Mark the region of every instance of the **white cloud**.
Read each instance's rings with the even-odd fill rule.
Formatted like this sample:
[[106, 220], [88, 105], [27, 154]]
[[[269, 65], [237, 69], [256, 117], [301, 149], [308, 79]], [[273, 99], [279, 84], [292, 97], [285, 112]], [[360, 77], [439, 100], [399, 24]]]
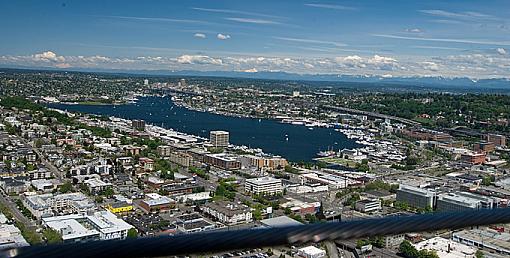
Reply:
[[66, 59], [62, 56], [56, 56], [58, 55], [51, 51], [47, 51], [45, 52], [36, 54], [33, 56], [35, 60], [43, 61], [48, 62], [64, 62], [65, 60]]
[[421, 29], [417, 28], [409, 28], [405, 30], [406, 32], [413, 33], [421, 33], [422, 31]]
[[350, 55], [352, 56], [338, 57], [335, 58], [335, 62], [343, 68], [352, 69], [361, 69], [385, 71], [402, 69], [398, 62], [395, 58], [376, 55], [369, 57], [363, 57], [356, 55]]
[[234, 17], [230, 17], [228, 18], [224, 18], [227, 20], [239, 22], [244, 23], [263, 24], [280, 24], [282, 23], [270, 20], [260, 19], [246, 18]]
[[420, 12], [430, 15], [449, 18], [453, 18], [469, 20], [480, 19], [494, 19], [495, 17], [491, 15], [471, 11], [461, 12], [454, 12], [436, 9], [432, 9], [434, 10], [420, 10]]
[[355, 67], [362, 68], [366, 67], [366, 64], [363, 58], [357, 55], [352, 55], [354, 56], [347, 56], [342, 58], [338, 57], [335, 59], [339, 62], [341, 62], [346, 65], [351, 67]]
[[255, 68], [251, 68], [251, 69], [242, 70], [242, 72], [251, 73], [256, 73], [259, 71]]
[[372, 34], [372, 36], [387, 38], [400, 39], [408, 40], [425, 41], [447, 42], [456, 43], [472, 44], [489, 45], [499, 45], [510, 46], [510, 41], [486, 41], [480, 40], [464, 39], [460, 39], [438, 38], [431, 38], [413, 37], [403, 36], [384, 34]]
[[156, 17], [143, 17], [123, 16], [99, 16], [102, 17], [115, 19], [134, 20], [138, 21], [159, 22], [167, 22], [178, 23], [199, 24], [209, 24], [209, 22], [199, 20], [179, 19], [166, 18]]
[[66, 63], [59, 63], [55, 65], [55, 67], [63, 69], [72, 67], [70, 64]]
[[219, 33], [218, 35], [217, 33], [217, 38], [221, 40], [226, 40], [231, 38], [231, 36], [227, 34], [223, 34]]
[[202, 33], [196, 33], [195, 32], [194, 37], [198, 38], [202, 38], [202, 39], [206, 38], [206, 35]]
[[501, 55], [506, 55], [507, 53], [507, 51], [503, 48], [497, 48], [496, 51]]
[[264, 17], [281, 18], [281, 17], [265, 14], [259, 13], [242, 11], [238, 10], [226, 9], [221, 9], [205, 8], [195, 7], [191, 9], [195, 10], [209, 12], [220, 13], [237, 14], [255, 16]]
[[265, 71], [281, 71], [299, 73], [326, 73], [360, 75], [425, 76], [466, 76], [474, 78], [488, 78], [499, 77], [510, 78], [510, 56], [505, 49], [500, 50], [495, 47], [495, 51], [487, 52], [477, 52], [455, 55], [430, 57], [373, 55], [368, 56], [360, 55], [349, 55], [333, 57], [300, 57], [224, 55], [218, 56], [212, 56], [204, 54], [186, 54], [175, 56], [150, 56], [126, 57], [111, 57], [98, 55], [86, 56], [61, 56], [51, 50], [31, 55], [19, 56], [12, 56], [8, 55], [0, 56], [0, 63], [4, 66], [46, 67], [67, 68], [71, 67], [80, 68], [113, 69], [177, 70], [224, 71], [242, 71], [246, 72]]
[[398, 61], [395, 59], [390, 57], [386, 57], [377, 55], [374, 55], [373, 57], [368, 60], [370, 64], [371, 63], [377, 64], [380, 63], [387, 64], [391, 63], [395, 63]]
[[294, 38], [288, 37], [272, 37], [279, 40], [281, 40], [293, 42], [305, 43], [320, 44], [332, 45], [336, 47], [343, 47], [348, 45], [339, 42], [329, 41], [320, 40], [312, 39]]
[[421, 64], [423, 69], [436, 72], [437, 71], [439, 70], [439, 65], [437, 63], [429, 61], [425, 61], [420, 63]]
[[450, 47], [436, 46], [426, 46], [418, 45], [416, 46], [409, 46], [413, 48], [426, 49], [430, 49], [447, 50], [467, 50], [463, 48]]
[[327, 4], [318, 4], [308, 3], [310, 4], [305, 4], [305, 6], [320, 8], [328, 9], [339, 10], [356, 10], [356, 8], [341, 5]]
[[223, 63], [222, 59], [218, 58], [214, 58], [204, 55], [181, 55], [176, 59], [178, 63], [183, 64], [207, 64], [218, 65], [222, 65]]

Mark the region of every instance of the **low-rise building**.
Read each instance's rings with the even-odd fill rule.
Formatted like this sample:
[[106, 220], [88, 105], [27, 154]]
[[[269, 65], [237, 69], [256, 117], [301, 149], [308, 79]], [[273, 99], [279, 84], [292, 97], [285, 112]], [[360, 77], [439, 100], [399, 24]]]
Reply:
[[505, 147], [506, 145], [506, 136], [497, 134], [487, 134], [485, 137], [487, 141], [492, 143], [496, 145], [497, 146]]
[[326, 251], [321, 249], [314, 246], [309, 246], [305, 247], [298, 249], [298, 256], [305, 258], [319, 258], [326, 257]]
[[168, 156], [168, 160], [181, 166], [186, 167], [192, 166], [191, 165], [193, 160], [191, 155], [187, 153], [183, 152], [171, 152]]
[[321, 203], [319, 202], [306, 202], [299, 200], [291, 198], [286, 198], [288, 201], [281, 204], [280, 205], [283, 209], [287, 210], [288, 209], [293, 213], [303, 215], [310, 214], [314, 214], [318, 212], [320, 207], [321, 207]]
[[162, 145], [157, 147], [157, 151], [159, 155], [164, 157], [169, 156], [173, 149], [173, 147], [171, 146], [166, 145]]
[[47, 169], [43, 167], [41, 167], [27, 172], [27, 175], [32, 179], [48, 179], [52, 177], [53, 176], [51, 172]]
[[498, 232], [498, 231], [486, 228], [479, 228], [477, 229], [467, 229], [453, 233], [453, 240], [463, 244], [479, 248], [482, 248], [494, 252], [503, 256], [510, 256], [510, 234], [506, 232]]
[[32, 187], [38, 191], [43, 192], [50, 192], [56, 189], [59, 183], [55, 180], [42, 179], [38, 179], [36, 180], [32, 180], [31, 183]]
[[139, 205], [144, 211], [149, 212], [167, 210], [171, 208], [175, 203], [176, 202], [168, 197], [160, 195], [156, 193], [148, 193], [150, 194], [146, 194], [146, 198], [144, 200], [140, 201]]
[[14, 178], [1, 178], [0, 181], [0, 186], [6, 193], [11, 194], [11, 193], [15, 194], [19, 194], [28, 191], [29, 187], [30, 187], [30, 183], [28, 182], [26, 177], [16, 177]]
[[141, 147], [133, 146], [129, 145], [131, 146], [124, 146], [124, 150], [127, 155], [131, 155], [133, 156], [140, 155]]
[[204, 162], [210, 165], [224, 169], [231, 170], [240, 169], [241, 167], [241, 163], [242, 162], [238, 161], [238, 156], [228, 154], [224, 153], [219, 153], [217, 154], [208, 154], [204, 156]]
[[22, 235], [20, 230], [14, 225], [8, 224], [0, 224], [0, 250], [23, 247], [25, 246], [29, 246], [28, 242], [25, 239]]
[[246, 179], [245, 184], [245, 192], [251, 193], [254, 194], [278, 194], [283, 192], [283, 188], [281, 179], [279, 179], [268, 177], [262, 177], [258, 178]]
[[193, 193], [175, 196], [176, 200], [177, 200], [184, 203], [188, 202], [197, 203], [195, 202], [203, 203], [212, 198], [211, 196], [211, 192], [207, 191], [203, 192]]
[[243, 155], [241, 158], [241, 162], [244, 167], [254, 167], [260, 170], [279, 170], [285, 168], [288, 164], [287, 160], [286, 159], [279, 156], [263, 155]]
[[130, 229], [134, 227], [132, 226], [116, 216], [108, 210], [95, 212], [91, 215], [85, 214], [72, 214], [68, 215], [43, 218], [43, 225], [57, 231], [61, 234], [64, 243], [77, 242], [84, 242], [92, 240], [103, 240], [126, 239], [129, 228]]
[[197, 213], [192, 213], [190, 214], [185, 214], [181, 215], [176, 218], [176, 224], [179, 230], [184, 233], [192, 233], [205, 231], [214, 229], [216, 226], [212, 223], [208, 221], [201, 216]]
[[90, 192], [94, 194], [99, 193], [107, 189], [112, 187], [112, 185], [111, 183], [107, 183], [97, 178], [91, 178], [86, 180], [85, 179], [84, 183], [88, 188]]
[[124, 213], [129, 212], [133, 210], [133, 205], [124, 201], [116, 201], [118, 202], [114, 202], [107, 205], [107, 209], [113, 213], [117, 214], [120, 213]]
[[367, 213], [370, 212], [378, 211], [382, 209], [381, 202], [380, 200], [376, 199], [364, 199], [366, 200], [361, 200], [356, 202], [355, 205], [355, 209], [359, 211]]
[[261, 220], [260, 222], [263, 227], [277, 228], [281, 227], [294, 226], [298, 226], [304, 224], [287, 216], [278, 216], [280, 217], [275, 217]]
[[93, 202], [88, 197], [81, 193], [70, 193], [54, 195], [55, 194], [47, 193], [49, 194], [29, 195], [21, 199], [24, 205], [31, 213], [35, 217], [39, 219], [56, 215], [64, 215], [74, 213], [85, 213], [96, 210], [96, 208]]
[[143, 236], [174, 235], [173, 234], [177, 233], [177, 227], [175, 224], [171, 224], [170, 221], [163, 219], [160, 215], [156, 214], [145, 214], [131, 213], [130, 215], [125, 217], [125, 221], [134, 226], [140, 235]]
[[435, 251], [438, 257], [445, 258], [464, 258], [469, 257], [474, 258], [476, 253], [477, 249], [464, 244], [440, 237], [435, 237], [430, 239], [414, 244], [414, 247], [418, 250], [424, 250]]
[[394, 248], [399, 247], [399, 246], [405, 239], [405, 235], [403, 234], [399, 234], [397, 235], [387, 235], [383, 237], [384, 245], [385, 248]]
[[495, 144], [491, 142], [479, 142], [474, 144], [474, 151], [479, 153], [482, 152], [489, 153], [494, 151], [495, 149]]
[[207, 214], [221, 222], [230, 225], [242, 223], [247, 223], [252, 221], [252, 213], [249, 207], [242, 205], [238, 205], [230, 203], [222, 202], [215, 202], [211, 203], [207, 203], [202, 207], [202, 211]]
[[470, 153], [465, 153], [461, 154], [461, 160], [464, 162], [471, 164], [482, 164], [485, 162], [486, 158], [486, 154], [484, 153], [472, 153], [468, 152]]
[[153, 171], [154, 167], [154, 160], [150, 159], [151, 158], [146, 158], [144, 157], [139, 159], [139, 163], [142, 169], [146, 171]]

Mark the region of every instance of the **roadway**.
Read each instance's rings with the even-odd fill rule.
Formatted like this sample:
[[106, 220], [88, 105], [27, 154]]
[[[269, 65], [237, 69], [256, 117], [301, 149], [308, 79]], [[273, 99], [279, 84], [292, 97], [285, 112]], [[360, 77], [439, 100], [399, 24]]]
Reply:
[[57, 178], [61, 180], [65, 179], [65, 174], [61, 171], [56, 168], [51, 162], [47, 161], [44, 155], [36, 148], [32, 148], [36, 153], [45, 167], [49, 169]]
[[40, 151], [40, 150], [30, 145], [27, 141], [27, 140], [22, 137], [17, 136], [22, 142], [28, 146], [31, 146], [31, 148], [37, 155], [46, 168], [50, 170], [50, 172], [56, 176], [59, 180], [65, 179], [65, 174], [56, 168], [51, 162], [47, 161], [45, 157]]
[[415, 126], [420, 125], [420, 123], [412, 120], [398, 117], [394, 116], [386, 115], [374, 112], [365, 111], [348, 108], [335, 106], [328, 105], [324, 105], [323, 108], [328, 109], [345, 112], [354, 114], [358, 114], [365, 115], [371, 117], [379, 118], [384, 119], [388, 119], [406, 124]]
[[0, 190], [0, 203], [9, 209], [16, 220], [20, 222], [26, 226], [30, 228], [35, 229], [36, 227], [35, 223], [31, 220], [25, 217], [18, 208], [17, 206], [3, 190]]
[[338, 249], [336, 245], [333, 241], [325, 241], [324, 243], [327, 250], [328, 257], [331, 258], [339, 258], [339, 254]]

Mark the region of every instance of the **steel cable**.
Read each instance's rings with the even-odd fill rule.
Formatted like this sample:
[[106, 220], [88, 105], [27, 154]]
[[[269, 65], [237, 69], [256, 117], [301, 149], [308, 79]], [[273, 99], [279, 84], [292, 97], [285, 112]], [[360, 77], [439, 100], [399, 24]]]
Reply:
[[417, 215], [390, 217], [343, 222], [322, 223], [278, 228], [262, 228], [228, 231], [213, 231], [201, 233], [119, 240], [97, 241], [82, 243], [43, 245], [24, 247], [4, 252], [4, 256], [11, 257], [70, 257], [74, 258], [87, 257], [124, 257], [154, 257], [218, 252], [232, 250], [287, 245], [295, 245], [326, 240], [342, 240], [366, 237], [430, 231], [444, 229], [458, 229], [474, 226], [504, 223], [510, 223], [510, 208], [499, 209]]

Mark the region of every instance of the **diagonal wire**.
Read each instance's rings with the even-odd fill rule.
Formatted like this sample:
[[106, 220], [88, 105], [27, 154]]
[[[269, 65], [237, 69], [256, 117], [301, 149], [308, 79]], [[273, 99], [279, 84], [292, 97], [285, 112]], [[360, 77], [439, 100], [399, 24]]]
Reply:
[[11, 249], [1, 255], [5, 257], [69, 257], [73, 258], [90, 257], [121, 257], [125, 258], [134, 257], [155, 257], [192, 254], [209, 253], [232, 250], [284, 245], [295, 245], [326, 240], [342, 240], [366, 237], [438, 230], [443, 229], [458, 229], [473, 226], [486, 225], [504, 223], [510, 223], [510, 208], [499, 209], [430, 214], [380, 218], [346, 222], [334, 222], [276, 228], [263, 228], [228, 231], [215, 231], [203, 233], [120, 240], [98, 241], [69, 244], [43, 245]]

